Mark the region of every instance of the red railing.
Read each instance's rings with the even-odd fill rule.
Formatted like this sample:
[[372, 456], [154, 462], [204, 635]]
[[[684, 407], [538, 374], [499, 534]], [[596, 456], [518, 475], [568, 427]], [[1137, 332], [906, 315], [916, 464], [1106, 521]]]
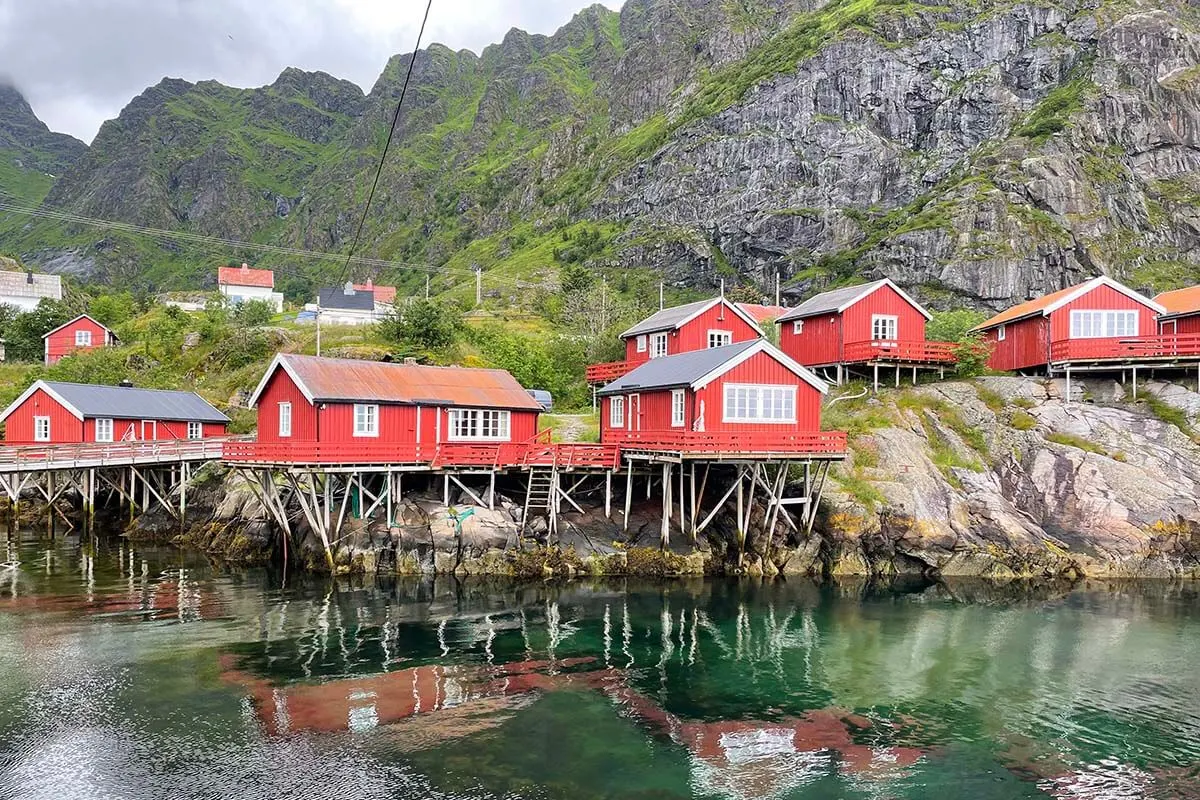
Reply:
[[620, 378], [632, 370], [633, 366], [626, 361], [613, 362], [594, 364], [587, 366], [585, 372], [586, 381], [589, 385], [607, 383]]
[[871, 340], [845, 343], [842, 361], [844, 363], [879, 361], [896, 362], [915, 362], [945, 364], [953, 364], [956, 360], [954, 353], [956, 345], [950, 342], [922, 341]]
[[7, 471], [40, 468], [61, 468], [73, 466], [103, 466], [136, 463], [174, 462], [188, 460], [221, 459], [224, 446], [235, 441], [225, 438], [188, 439], [145, 441], [122, 441], [109, 443], [53, 444], [24, 444], [0, 446], [0, 470]]
[[235, 463], [337, 465], [384, 464], [426, 466], [430, 468], [473, 468], [490, 469], [523, 466], [555, 466], [571, 468], [605, 467], [616, 468], [619, 464], [619, 451], [615, 446], [591, 444], [549, 444], [536, 439], [527, 442], [490, 444], [482, 443], [404, 444], [325, 444], [313, 442], [277, 443], [240, 442], [227, 444], [221, 457], [224, 461]]
[[740, 454], [750, 455], [765, 453], [808, 454], [842, 454], [846, 451], [847, 435], [842, 431], [812, 432], [749, 433], [721, 432], [606, 431], [605, 436], [624, 449], [631, 449], [682, 452]]
[[1068, 339], [1051, 342], [1051, 362], [1110, 360], [1135, 360], [1141, 358], [1163, 358], [1200, 356], [1200, 334], [1168, 334], [1153, 336], [1090, 338]]

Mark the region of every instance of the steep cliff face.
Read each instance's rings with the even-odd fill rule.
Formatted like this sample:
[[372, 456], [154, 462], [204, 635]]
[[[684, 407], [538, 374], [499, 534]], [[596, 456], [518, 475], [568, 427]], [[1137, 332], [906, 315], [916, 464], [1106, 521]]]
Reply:
[[[387, 259], [466, 270], [476, 264], [511, 279], [544, 273], [585, 225], [581, 261], [597, 268], [652, 267], [678, 286], [709, 288], [720, 279], [766, 288], [778, 273], [801, 295], [857, 275], [892, 277], [938, 308], [966, 304], [997, 308], [1103, 271], [1149, 290], [1195, 279], [1200, 253], [1200, 14], [1191, 3], [1093, 0], [935, 5], [889, 0], [630, 0], [618, 15], [596, 5], [550, 37], [514, 31], [479, 55], [433, 46], [415, 55], [414, 79], [365, 233], [365, 253]], [[328, 250], [346, 247], [361, 209], [411, 56], [396, 56], [366, 98], [343, 82], [289, 70], [273, 86], [251, 91], [168, 80], [147, 91], [104, 128], [87, 158], [58, 182], [47, 202], [55, 208], [169, 228]], [[102, 273], [134, 262], [101, 233], [41, 223], [16, 234], [0, 229], [0, 245], [44, 263], [70, 249], [93, 259]], [[160, 283], [184, 283], [180, 261], [213, 258], [208, 250], [137, 242], [134, 250]]]
[[52, 132], [38, 119], [22, 94], [13, 87], [0, 83], [0, 190], [21, 201], [39, 203], [57, 176], [81, 158], [88, 148], [84, 143], [68, 135]]

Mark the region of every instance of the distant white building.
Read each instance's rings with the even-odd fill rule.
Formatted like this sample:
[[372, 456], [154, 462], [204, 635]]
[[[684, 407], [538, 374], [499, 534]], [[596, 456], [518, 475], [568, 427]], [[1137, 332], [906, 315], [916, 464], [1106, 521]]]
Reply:
[[233, 266], [219, 267], [218, 272], [218, 286], [221, 293], [234, 305], [251, 300], [268, 302], [278, 314], [283, 310], [283, 294], [274, 290], [274, 279], [272, 270], [253, 269], [244, 263], [239, 267]]
[[380, 318], [392, 312], [397, 294], [397, 288], [393, 286], [375, 285], [372, 280], [368, 279], [365, 284], [354, 284], [353, 288], [357, 291], [372, 291], [375, 308], [376, 317]]
[[22, 311], [33, 311], [42, 299], [62, 300], [61, 276], [57, 275], [43, 274], [36, 274], [31, 271], [21, 272], [1, 271], [0, 276], [0, 304], [15, 306]]
[[[306, 310], [314, 312], [318, 315], [322, 324], [341, 325], [359, 325], [372, 324], [382, 318], [385, 312], [378, 311], [373, 290], [356, 289], [353, 283], [347, 282], [342, 288], [325, 288], [319, 290], [317, 303], [306, 305]], [[391, 306], [385, 306], [389, 311]]]

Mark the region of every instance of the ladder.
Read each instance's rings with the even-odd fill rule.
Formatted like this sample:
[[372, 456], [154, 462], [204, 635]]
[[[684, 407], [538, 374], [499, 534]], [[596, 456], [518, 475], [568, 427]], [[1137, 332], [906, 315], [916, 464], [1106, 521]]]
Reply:
[[548, 540], [557, 530], [558, 478], [557, 466], [547, 467], [530, 466], [525, 503], [520, 532], [524, 535], [533, 511], [544, 511], [548, 519]]

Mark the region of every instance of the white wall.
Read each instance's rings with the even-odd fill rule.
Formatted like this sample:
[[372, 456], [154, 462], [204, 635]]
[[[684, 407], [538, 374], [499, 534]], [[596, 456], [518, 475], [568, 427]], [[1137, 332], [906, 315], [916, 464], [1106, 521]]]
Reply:
[[266, 287], [256, 287], [221, 285], [219, 288], [222, 294], [235, 303], [251, 300], [263, 301], [271, 304], [277, 313], [283, 310], [283, 294]]

